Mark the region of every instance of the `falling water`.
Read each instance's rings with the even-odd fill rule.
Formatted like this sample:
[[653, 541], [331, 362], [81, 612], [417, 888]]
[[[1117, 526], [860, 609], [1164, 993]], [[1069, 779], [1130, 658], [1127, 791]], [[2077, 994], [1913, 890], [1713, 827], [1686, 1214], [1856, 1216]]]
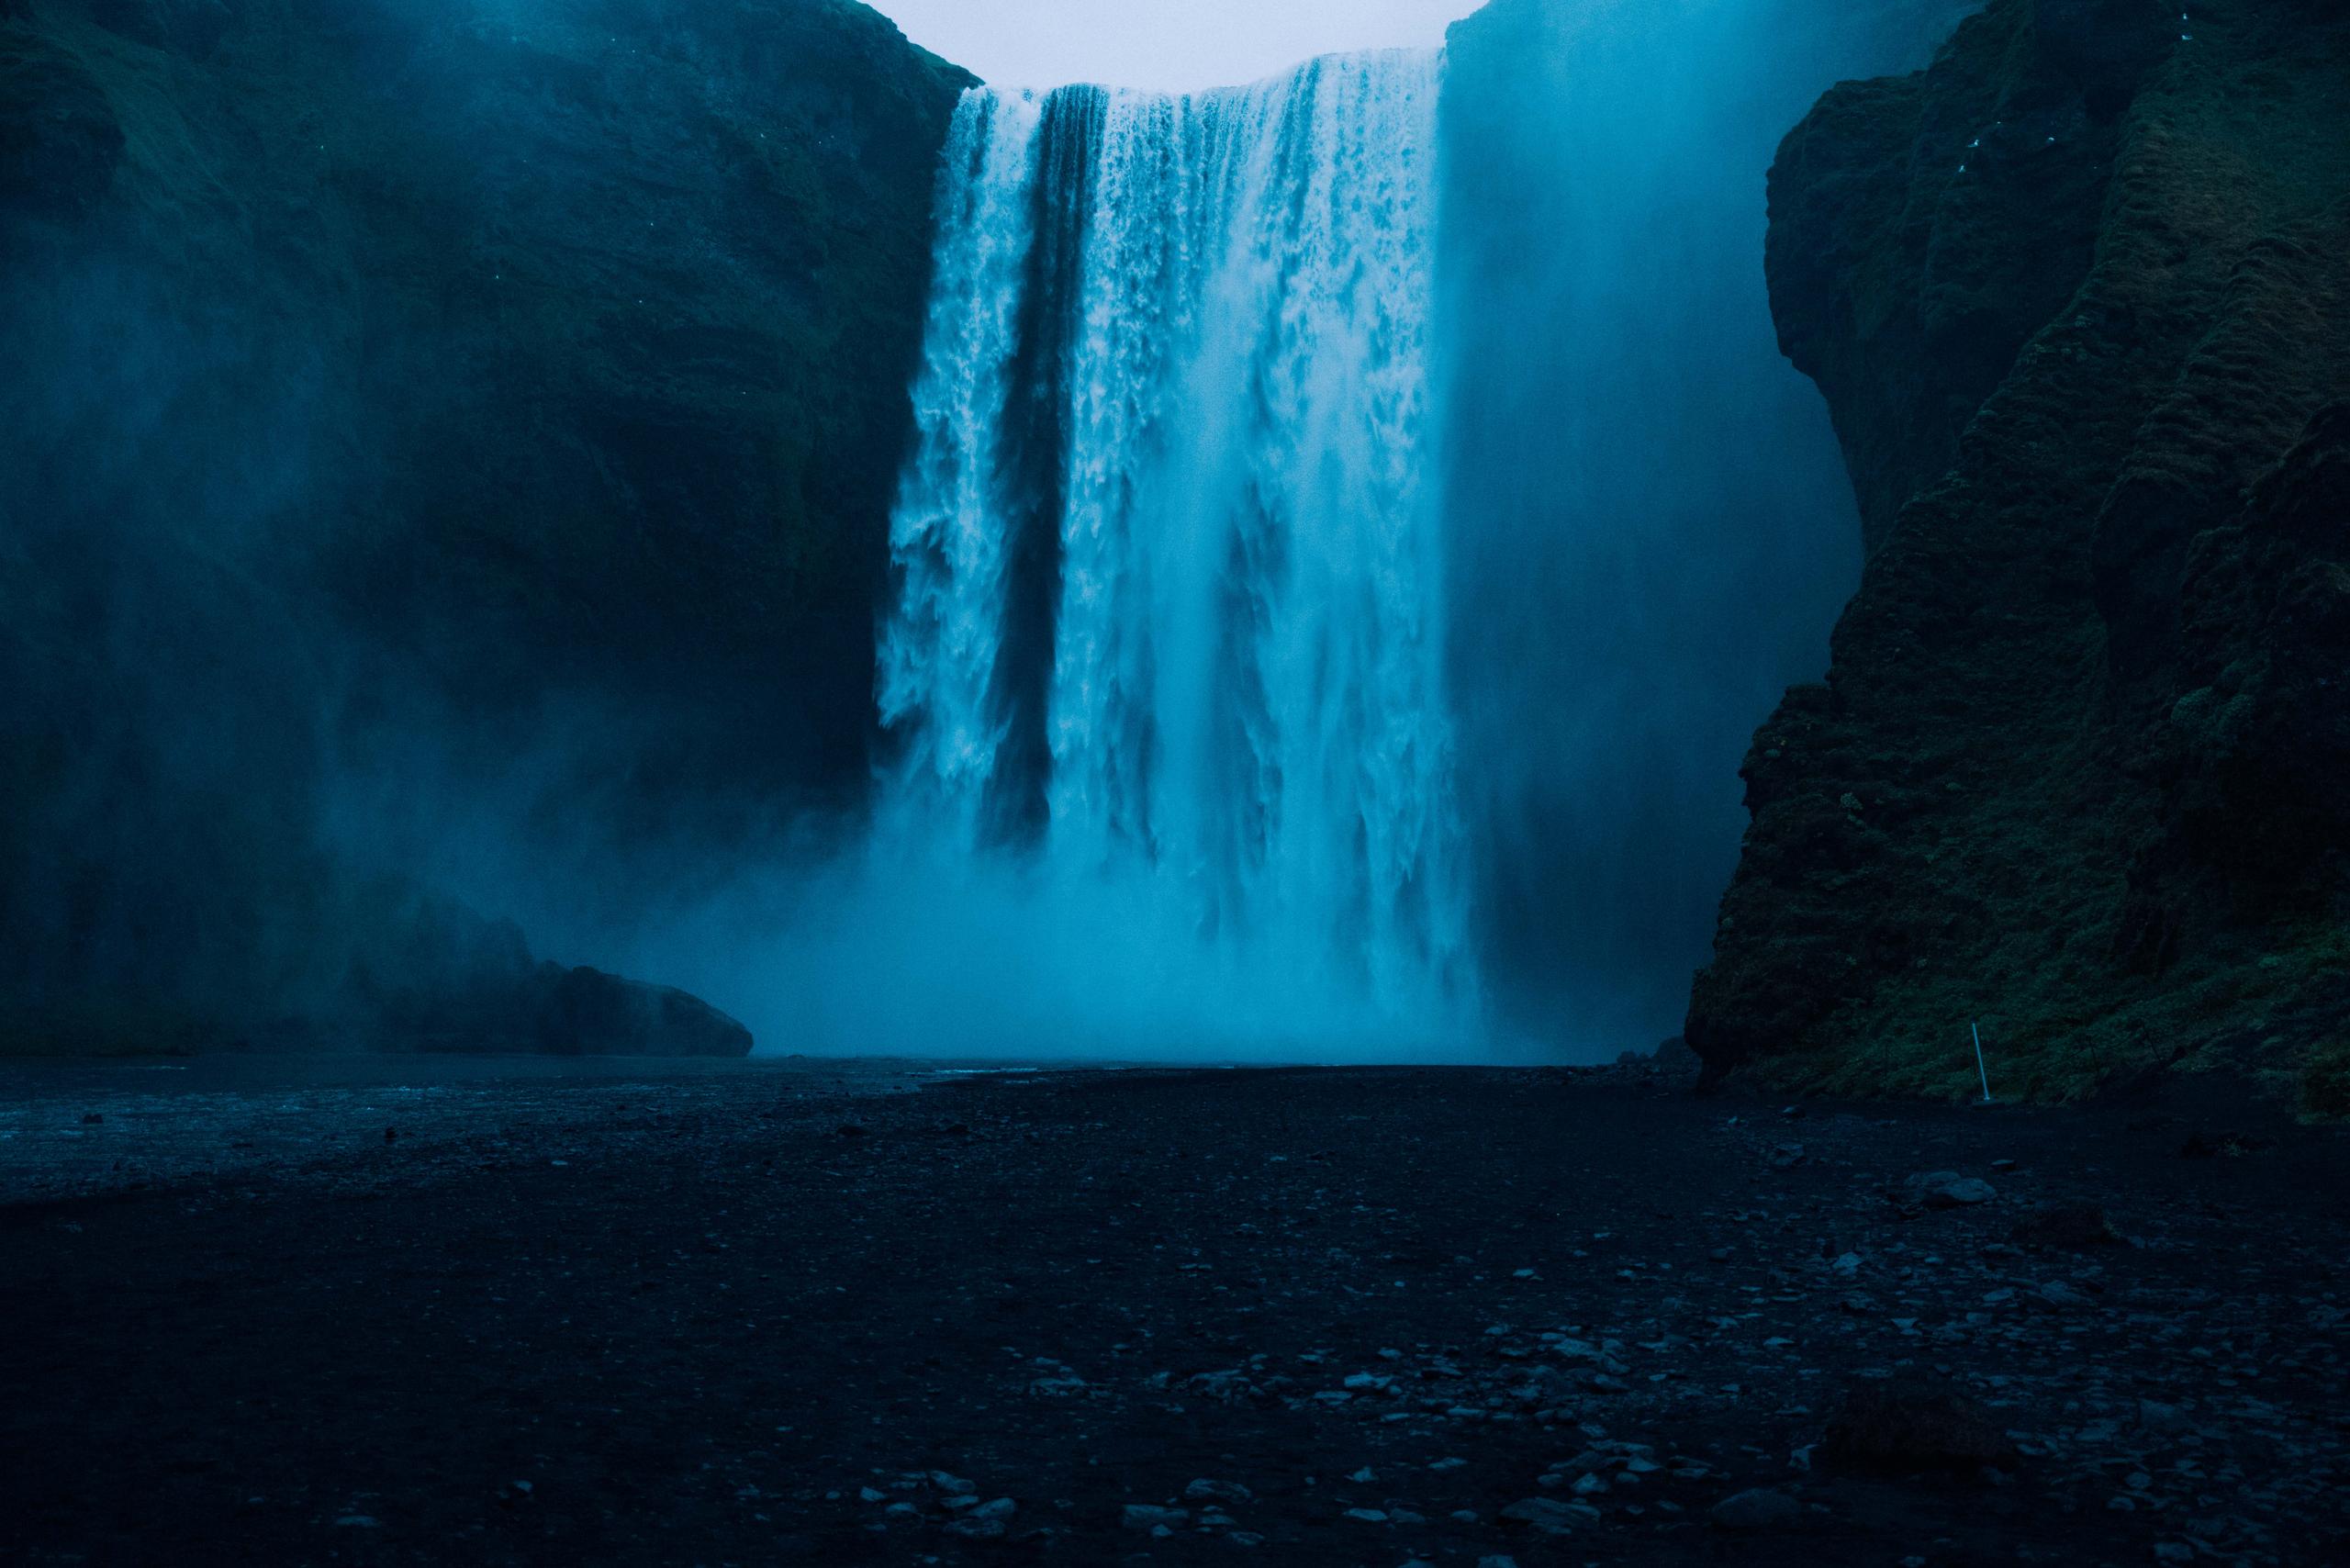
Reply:
[[1321, 60], [1276, 83], [1181, 97], [1074, 88], [1041, 95], [974, 89], [961, 101], [942, 170], [935, 281], [915, 402], [918, 435], [892, 524], [899, 593], [882, 636], [878, 700], [897, 751], [884, 783], [886, 831], [1019, 867], [1032, 888], [1083, 909], [1065, 939], [1138, 924], [1180, 931], [1191, 951], [1150, 961], [1234, 980], [1256, 1001], [1347, 992], [1369, 1016], [1421, 1027], [1473, 997], [1443, 666], [1427, 370], [1439, 55], [1399, 52]]

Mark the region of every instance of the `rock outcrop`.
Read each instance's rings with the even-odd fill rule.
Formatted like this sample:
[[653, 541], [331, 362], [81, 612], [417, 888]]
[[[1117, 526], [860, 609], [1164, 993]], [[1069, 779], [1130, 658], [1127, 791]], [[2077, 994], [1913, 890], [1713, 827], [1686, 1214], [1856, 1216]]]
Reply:
[[1686, 1031], [1708, 1064], [1861, 1092], [1960, 1092], [1976, 1083], [1969, 1025], [1979, 1019], [1997, 1092], [2061, 1097], [2154, 1069], [2218, 1065], [2300, 1083], [2313, 1103], [2339, 1097], [2350, 980], [2350, 13], [2329, 0], [2200, 0], [2184, 8], [2138, 0], [1994, 0], [1918, 76], [1839, 86], [1785, 141], [1771, 181], [1770, 282], [1784, 349], [1827, 393], [1862, 501], [1870, 558], [1823, 685], [1796, 689], [1758, 735], [1744, 769], [1752, 823]]
[[[405, 943], [379, 945], [354, 958], [336, 1007], [321, 1022], [348, 1033], [348, 1042], [383, 1050], [453, 1053], [529, 1053], [562, 1056], [748, 1056], [754, 1046], [753, 1034], [740, 1023], [683, 991], [631, 980], [588, 967], [571, 968], [532, 958], [519, 929], [507, 923], [489, 924], [444, 907], [405, 928]], [[280, 1039], [263, 1043], [307, 1045], [331, 1042]]]

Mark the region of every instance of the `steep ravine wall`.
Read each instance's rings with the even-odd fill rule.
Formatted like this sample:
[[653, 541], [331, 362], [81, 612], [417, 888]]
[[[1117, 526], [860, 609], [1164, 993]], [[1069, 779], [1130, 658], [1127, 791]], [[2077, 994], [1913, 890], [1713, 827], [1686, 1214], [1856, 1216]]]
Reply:
[[349, 1036], [352, 1025], [440, 1037], [478, 967], [515, 973], [520, 939], [477, 917], [645, 903], [701, 877], [778, 812], [863, 789], [871, 722], [872, 632], [927, 282], [934, 162], [965, 75], [917, 50], [875, 12], [838, 0], [0, 0], [0, 1045]]
[[2067, 1097], [2165, 1068], [2221, 1067], [2263, 1077], [2321, 1110], [2350, 1109], [2350, 11], [2330, 0], [2194, 0], [2188, 6], [2136, 0], [1995, 0], [1918, 76], [1841, 85], [1785, 140], [1772, 175], [1768, 274], [1784, 350], [1827, 394], [1861, 501], [1870, 557], [1823, 684], [1795, 689], [1757, 736], [1743, 770], [1752, 822], [1686, 1029], [1708, 1067], [1859, 1092], [1956, 1092], [1975, 1082], [1970, 1027], [1979, 1020], [1999, 1094]]

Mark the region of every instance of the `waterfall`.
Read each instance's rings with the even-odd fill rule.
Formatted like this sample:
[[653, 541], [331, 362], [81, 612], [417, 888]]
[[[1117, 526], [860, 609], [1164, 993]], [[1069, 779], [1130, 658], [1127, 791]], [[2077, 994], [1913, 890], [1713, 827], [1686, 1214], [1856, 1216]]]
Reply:
[[1076, 87], [1042, 95], [974, 88], [959, 105], [940, 175], [934, 286], [915, 395], [916, 437], [891, 526], [896, 596], [881, 633], [878, 705], [893, 744], [882, 783], [884, 831], [1015, 866], [1040, 897], [1076, 901], [1062, 935], [1080, 943], [1112, 926], [1172, 932], [1188, 952], [1154, 951], [1163, 979], [1210, 974], [1236, 981], [1231, 1005], [1346, 993], [1371, 1017], [1421, 1027], [1474, 997], [1444, 661], [1428, 369], [1439, 55], [1393, 52], [1318, 60], [1281, 81], [1181, 97]]

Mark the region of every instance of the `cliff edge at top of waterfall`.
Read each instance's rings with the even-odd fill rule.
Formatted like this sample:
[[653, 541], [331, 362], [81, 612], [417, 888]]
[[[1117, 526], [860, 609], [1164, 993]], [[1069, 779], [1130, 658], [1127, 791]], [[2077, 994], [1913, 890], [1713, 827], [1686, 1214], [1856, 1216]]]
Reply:
[[794, 806], [856, 791], [866, 776], [875, 612], [926, 282], [935, 156], [966, 75], [914, 48], [883, 17], [846, 0], [588, 0], [520, 10], [464, 0], [7, 0], [0, 18], [0, 1005], [13, 1038], [235, 1040], [293, 1013], [339, 1018], [357, 973], [442, 940], [441, 924], [401, 913], [454, 896], [582, 958], [542, 916], [635, 911], [709, 875]]
[[1787, 138], [1771, 178], [1770, 285], [1784, 348], [1827, 394], [1862, 503], [1871, 556], [1823, 685], [1796, 689], [1757, 736], [1743, 770], [1753, 823], [1686, 1031], [1711, 1068], [1859, 1092], [1979, 1093], [1970, 1028], [1979, 1021], [1996, 1094], [2076, 1098], [2173, 1068], [2247, 1071], [2326, 1114], [2350, 1109], [2350, 423], [2340, 405], [2350, 381], [2350, 15], [2311, 0], [1995, 0], [1918, 76], [1841, 85]]

